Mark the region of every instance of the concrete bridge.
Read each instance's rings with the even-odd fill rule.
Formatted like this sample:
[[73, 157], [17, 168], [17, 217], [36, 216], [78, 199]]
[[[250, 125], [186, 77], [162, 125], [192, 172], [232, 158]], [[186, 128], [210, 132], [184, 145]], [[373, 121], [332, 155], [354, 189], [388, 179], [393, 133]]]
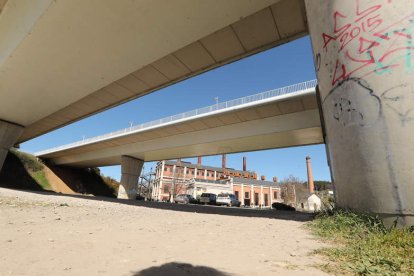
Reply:
[[226, 153], [240, 152], [323, 143], [323, 138], [315, 92], [316, 80], [313, 80], [217, 104], [146, 123], [122, 130], [36, 153], [36, 156], [54, 164], [75, 167], [94, 167], [121, 164], [122, 171], [121, 186], [119, 197], [126, 198], [136, 198], [136, 181], [141, 172], [143, 162], [178, 158], [221, 154]]
[[413, 154], [414, 150], [413, 96], [414, 78], [413, 61], [414, 11], [410, 0], [393, 1], [387, 0], [361, 1], [325, 0], [219, 0], [197, 1], [190, 0], [128, 1], [111, 0], [69, 1], [39, 0], [2, 0], [0, 4], [0, 126], [0, 168], [8, 150], [12, 146], [100, 111], [219, 66], [278, 45], [310, 33], [318, 81], [317, 98], [321, 105], [327, 154], [335, 186], [338, 206], [379, 214], [391, 220], [398, 216], [405, 222], [414, 223], [414, 187], [410, 184], [414, 176]]
[[313, 80], [221, 103], [156, 120], [121, 130], [35, 153], [37, 157], [48, 160], [54, 164], [79, 167], [95, 167], [121, 164], [121, 156], [125, 155], [134, 158], [145, 161], [170, 160], [168, 159], [222, 154], [304, 145], [323, 143], [323, 138], [315, 93], [316, 80]]

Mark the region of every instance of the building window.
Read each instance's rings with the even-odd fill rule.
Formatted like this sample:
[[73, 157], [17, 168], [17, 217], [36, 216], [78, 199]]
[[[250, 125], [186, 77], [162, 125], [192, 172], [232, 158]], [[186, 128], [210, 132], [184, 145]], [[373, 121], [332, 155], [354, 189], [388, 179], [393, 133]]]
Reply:
[[259, 194], [257, 193], [254, 194], [255, 200], [255, 204], [258, 205], [259, 203]]
[[274, 198], [277, 198], [277, 191], [274, 191]]
[[168, 168], [164, 167], [164, 171], [167, 171], [167, 169]]
[[239, 191], [235, 191], [235, 196], [238, 201], [239, 199]]
[[245, 198], [247, 198], [248, 200], [249, 196], [249, 192], [245, 192]]
[[168, 186], [164, 186], [163, 188], [163, 192], [166, 193], [170, 192], [169, 191], [169, 187]]

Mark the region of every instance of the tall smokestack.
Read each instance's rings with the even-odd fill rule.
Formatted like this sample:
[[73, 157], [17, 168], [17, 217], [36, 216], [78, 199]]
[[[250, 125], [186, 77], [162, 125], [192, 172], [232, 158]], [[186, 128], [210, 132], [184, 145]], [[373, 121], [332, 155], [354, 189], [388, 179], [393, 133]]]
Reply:
[[276, 183], [278, 183], [278, 177], [276, 176], [273, 177], [273, 182]]
[[222, 157], [222, 168], [225, 169], [226, 167], [226, 154], [223, 154]]
[[243, 171], [247, 171], [247, 157], [243, 157]]
[[266, 179], [264, 175], [262, 175], [261, 178], [262, 181], [265, 181]]
[[200, 156], [198, 156], [197, 165], [200, 166], [202, 165], [202, 157]]
[[309, 193], [314, 193], [314, 186], [312, 170], [311, 163], [311, 159], [308, 155], [306, 158], [307, 169], [308, 183], [308, 187]]

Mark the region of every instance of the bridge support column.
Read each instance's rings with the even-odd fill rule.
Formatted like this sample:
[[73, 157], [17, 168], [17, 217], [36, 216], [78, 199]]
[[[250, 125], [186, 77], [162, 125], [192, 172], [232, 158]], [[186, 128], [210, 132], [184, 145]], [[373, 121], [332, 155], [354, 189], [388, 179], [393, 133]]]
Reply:
[[305, 0], [319, 86], [319, 98], [323, 116], [328, 157], [335, 186], [336, 202], [338, 206], [364, 212], [379, 214], [388, 225], [398, 217], [398, 225], [414, 224], [414, 161], [414, 46], [412, 38], [414, 34], [414, 17], [412, 8], [407, 1], [376, 0], [372, 1], [314, 0]]
[[20, 126], [0, 120], [0, 171], [2, 167], [5, 159], [9, 150], [20, 136], [23, 132], [24, 128]]
[[138, 179], [141, 173], [142, 168], [144, 163], [144, 161], [127, 156], [121, 156], [121, 181], [118, 192], [118, 198], [123, 199], [136, 199], [137, 193], [137, 189]]

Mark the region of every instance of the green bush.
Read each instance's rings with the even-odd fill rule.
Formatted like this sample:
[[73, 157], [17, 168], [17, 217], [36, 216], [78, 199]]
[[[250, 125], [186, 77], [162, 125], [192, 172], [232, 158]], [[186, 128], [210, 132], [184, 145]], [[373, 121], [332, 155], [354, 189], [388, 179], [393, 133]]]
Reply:
[[10, 152], [19, 158], [23, 165], [27, 170], [31, 170], [33, 172], [41, 171], [43, 168], [44, 167], [42, 163], [34, 156], [27, 153], [24, 153], [20, 151], [13, 149]]
[[41, 186], [43, 190], [49, 190], [51, 191], [52, 189], [49, 183], [49, 182], [46, 177], [44, 171], [40, 170], [32, 173], [31, 174], [34, 180]]

